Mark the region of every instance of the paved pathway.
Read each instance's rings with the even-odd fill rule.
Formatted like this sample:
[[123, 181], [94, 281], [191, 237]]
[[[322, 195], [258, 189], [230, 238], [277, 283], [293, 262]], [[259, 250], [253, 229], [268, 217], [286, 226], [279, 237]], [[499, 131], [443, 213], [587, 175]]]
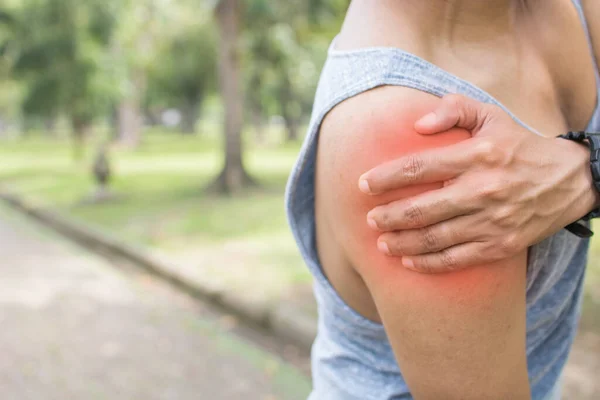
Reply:
[[216, 317], [185, 297], [163, 287], [151, 278], [135, 277], [86, 252], [0, 205], [0, 398], [10, 400], [119, 399], [134, 400], [177, 399], [226, 400], [230, 399], [287, 400], [305, 399], [309, 386], [308, 380], [294, 368], [223, 327], [233, 323], [229, 317]]
[[[0, 204], [0, 398], [10, 400], [108, 399], [113, 400], [305, 400], [309, 389], [309, 381], [298, 370], [245, 339], [249, 335], [267, 347], [280, 348], [262, 333], [243, 328], [242, 338], [231, 328], [236, 322], [230, 317], [219, 315], [152, 278], [123, 266], [118, 267], [85, 251]], [[587, 324], [578, 337], [566, 370], [564, 398], [568, 400], [600, 400], [599, 372], [600, 368], [600, 307], [587, 301], [584, 321], [595, 320], [595, 324]], [[305, 359], [300, 355], [300, 365], [306, 370]]]

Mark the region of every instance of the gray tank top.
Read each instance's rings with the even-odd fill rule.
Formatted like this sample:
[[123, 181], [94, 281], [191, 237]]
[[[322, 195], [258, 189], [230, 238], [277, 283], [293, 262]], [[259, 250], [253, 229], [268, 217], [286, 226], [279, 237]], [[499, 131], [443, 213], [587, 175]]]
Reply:
[[[286, 194], [286, 206], [290, 225], [302, 255], [314, 277], [314, 289], [319, 309], [318, 335], [312, 348], [313, 390], [309, 400], [370, 400], [413, 399], [395, 359], [383, 326], [366, 319], [349, 307], [340, 297], [323, 274], [315, 244], [315, 167], [318, 132], [325, 115], [340, 102], [373, 88], [384, 85], [394, 85], [412, 88], [438, 96], [454, 93], [462, 94], [480, 101], [498, 105], [520, 124], [531, 129], [488, 93], [416, 56], [395, 48], [375, 48], [350, 51], [335, 51], [332, 46], [318, 86], [312, 117], [304, 144], [288, 183]], [[574, 339], [580, 312], [582, 288], [589, 242], [563, 230], [553, 236], [530, 248], [527, 269], [527, 360], [533, 400], [554, 400], [560, 398], [560, 377]], [[600, 103], [588, 127], [589, 131], [600, 131]], [[585, 20], [579, 1], [574, 1], [584, 24]]]

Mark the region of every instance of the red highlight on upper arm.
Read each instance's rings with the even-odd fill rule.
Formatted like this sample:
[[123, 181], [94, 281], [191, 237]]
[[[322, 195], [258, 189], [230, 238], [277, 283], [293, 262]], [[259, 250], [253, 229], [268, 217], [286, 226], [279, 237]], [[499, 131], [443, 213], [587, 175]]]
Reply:
[[439, 99], [427, 96], [425, 101], [413, 104], [409, 107], [404, 104], [388, 105], [384, 111], [379, 111], [362, 116], [353, 122], [353, 129], [359, 131], [361, 135], [352, 135], [350, 140], [357, 141], [347, 146], [351, 151], [343, 157], [347, 176], [343, 179], [351, 183], [346, 188], [347, 194], [352, 202], [351, 207], [354, 211], [352, 218], [356, 232], [362, 232], [363, 240], [369, 244], [369, 249], [376, 248], [378, 234], [366, 225], [366, 214], [375, 207], [442, 187], [443, 182], [409, 186], [375, 196], [362, 194], [358, 187], [358, 182], [361, 175], [373, 168], [384, 163], [412, 153], [451, 145], [470, 138], [470, 133], [465, 130], [456, 128], [442, 133], [431, 135], [421, 135], [415, 131], [414, 125], [417, 120], [434, 109]]
[[[380, 233], [371, 229], [366, 222], [366, 214], [377, 206], [420, 194], [424, 192], [441, 188], [444, 183], [421, 184], [403, 188], [376, 196], [364, 195], [358, 188], [358, 180], [361, 175], [376, 166], [408, 154], [451, 145], [470, 138], [470, 133], [463, 129], [455, 128], [445, 132], [433, 135], [421, 135], [414, 130], [414, 122], [435, 108], [437, 97], [408, 107], [404, 104], [390, 106], [383, 112], [362, 116], [353, 129], [361, 129], [361, 134], [352, 137], [360, 142], [350, 147], [358, 153], [347, 155], [348, 174], [352, 184], [346, 188], [351, 191], [348, 196], [353, 203], [351, 207], [354, 211], [347, 222], [352, 225], [354, 240], [360, 241], [350, 249], [352, 259], [363, 260], [356, 268], [369, 270], [360, 272], [369, 275], [394, 291], [410, 288], [418, 288], [424, 296], [423, 301], [429, 301], [438, 296], [440, 301], [447, 301], [449, 296], [456, 300], [462, 297], [482, 298], [481, 290], [489, 292], [493, 288], [501, 286], [503, 280], [498, 274], [498, 269], [508, 262], [503, 262], [481, 268], [475, 268], [439, 275], [426, 275], [405, 269], [401, 264], [400, 258], [386, 256], [377, 250], [377, 241]], [[416, 302], [417, 293], [412, 300]]]
[[[360, 120], [354, 122], [359, 125], [355, 128], [362, 133], [356, 140], [360, 142], [351, 146], [354, 151], [361, 151], [352, 158], [352, 162], [347, 166], [351, 168], [351, 174], [358, 186], [358, 179], [361, 175], [374, 167], [406, 155], [434, 148], [449, 146], [470, 138], [470, 133], [464, 129], [454, 128], [442, 133], [430, 135], [422, 135], [416, 132], [414, 126], [415, 122], [434, 109], [440, 99], [429, 96], [409, 106], [402, 104], [388, 105], [385, 110], [361, 116]], [[383, 204], [429, 190], [433, 190], [442, 187], [442, 182], [433, 184], [419, 185], [407, 187], [378, 196], [358, 196], [364, 202], [364, 206], [370, 209], [379, 204]]]

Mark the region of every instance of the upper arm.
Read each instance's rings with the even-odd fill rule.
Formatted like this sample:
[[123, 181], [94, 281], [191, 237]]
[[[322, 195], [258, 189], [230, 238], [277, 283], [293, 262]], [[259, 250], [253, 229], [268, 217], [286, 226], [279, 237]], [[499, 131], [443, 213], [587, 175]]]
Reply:
[[525, 301], [526, 253], [505, 261], [441, 275], [424, 275], [402, 268], [398, 258], [388, 257], [378, 252], [376, 246], [378, 234], [370, 229], [366, 222], [366, 214], [375, 206], [425, 191], [440, 188], [441, 184], [413, 186], [380, 196], [366, 196], [357, 187], [360, 175], [376, 165], [407, 153], [451, 144], [469, 137], [468, 133], [458, 130], [431, 136], [418, 135], [412, 127], [418, 118], [434, 108], [438, 98], [406, 88], [385, 87], [362, 94], [343, 103], [331, 112], [322, 125], [319, 147], [319, 177], [328, 189], [323, 205], [330, 225], [335, 226], [335, 239], [343, 247], [345, 255], [368, 287], [393, 348], [396, 357], [413, 395], [418, 399], [529, 399], [525, 345]]

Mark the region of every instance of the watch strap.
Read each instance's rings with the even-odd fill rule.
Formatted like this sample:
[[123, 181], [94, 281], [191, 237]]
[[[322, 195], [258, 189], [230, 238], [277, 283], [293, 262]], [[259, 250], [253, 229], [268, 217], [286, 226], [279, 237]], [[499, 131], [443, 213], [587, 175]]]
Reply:
[[[567, 134], [558, 136], [560, 138], [570, 140], [581, 143], [587, 143], [590, 150], [590, 168], [594, 186], [594, 187], [600, 194], [600, 133], [595, 133], [580, 131], [578, 132], [568, 132]], [[578, 222], [574, 222], [565, 227], [568, 231], [582, 238], [588, 238], [593, 236], [593, 232], [586, 226]], [[600, 208], [596, 208], [582, 218], [585, 221], [600, 217]]]

